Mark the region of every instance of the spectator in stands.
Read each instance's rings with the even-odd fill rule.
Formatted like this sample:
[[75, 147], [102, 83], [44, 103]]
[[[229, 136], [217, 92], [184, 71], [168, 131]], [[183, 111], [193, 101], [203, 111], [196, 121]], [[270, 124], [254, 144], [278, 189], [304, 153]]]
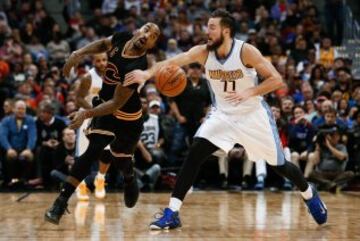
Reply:
[[[12, 114], [13, 114], [14, 102], [12, 99], [6, 99], [4, 102], [3, 107], [4, 117], [9, 116]], [[1, 117], [0, 121], [2, 119]]]
[[316, 64], [312, 69], [311, 73], [310, 80], [309, 79], [311, 86], [313, 86], [315, 88], [315, 92], [317, 92], [321, 89], [325, 82], [327, 82], [326, 72], [323, 66], [323, 65]]
[[22, 61], [23, 48], [21, 45], [21, 43], [17, 42], [12, 36], [6, 38], [4, 44], [0, 49], [0, 57], [1, 59], [13, 64], [18, 63]]
[[51, 171], [51, 175], [56, 181], [60, 181], [64, 182], [75, 161], [74, 159], [75, 155], [75, 151], [76, 135], [74, 130], [67, 128], [66, 127], [63, 131], [62, 136], [62, 142], [57, 146], [56, 147], [53, 153], [52, 159], [52, 167], [55, 168]]
[[294, 102], [292, 98], [290, 96], [286, 96], [281, 99], [281, 115], [283, 119], [287, 122], [291, 120], [292, 118], [292, 111], [294, 106]]
[[319, 49], [317, 54], [319, 62], [326, 68], [330, 68], [333, 64], [336, 57], [336, 53], [334, 48], [332, 46], [332, 42], [330, 38], [326, 37], [324, 38], [322, 38], [321, 45]]
[[30, 84], [26, 82], [22, 82], [18, 87], [17, 92], [15, 96], [16, 99], [20, 99], [24, 100], [26, 104], [28, 109], [33, 113], [36, 108], [36, 100], [33, 98], [32, 93], [33, 92], [32, 88]]
[[199, 64], [194, 63], [189, 66], [188, 73], [188, 79], [186, 89], [179, 95], [170, 100], [169, 104], [172, 112], [177, 120], [174, 130], [173, 142], [169, 152], [169, 162], [173, 164], [177, 162], [178, 155], [183, 151], [187, 144], [185, 143], [191, 143], [193, 137], [207, 112], [207, 109], [210, 103], [210, 94], [206, 80], [202, 78], [202, 70]]
[[56, 25], [55, 24], [53, 29], [52, 36], [52, 40], [48, 43], [46, 47], [48, 52], [49, 52], [50, 60], [51, 60], [53, 64], [59, 65], [63, 65], [65, 61], [65, 60], [70, 54], [70, 49], [69, 45], [66, 41], [62, 39], [61, 33], [60, 31], [55, 29], [55, 26], [58, 26]]
[[170, 39], [169, 39], [167, 44], [167, 48], [165, 54], [167, 59], [172, 57], [182, 52], [182, 50], [178, 48], [176, 39], [172, 39], [174, 38]]
[[156, 105], [160, 108], [160, 102], [157, 100], [152, 100], [149, 104], [145, 98], [141, 98], [142, 104], [142, 109], [144, 117], [144, 128], [139, 140], [135, 154], [135, 166], [138, 176], [138, 182], [140, 187], [144, 190], [153, 190], [155, 184], [160, 174], [160, 163], [164, 163], [165, 159], [164, 153], [161, 147], [164, 143], [163, 132], [158, 116], [154, 114], [149, 113], [149, 107], [152, 108]]
[[[316, 127], [320, 128], [323, 125], [332, 125], [337, 124], [341, 130], [345, 131], [347, 129], [347, 125], [346, 124], [341, 118], [337, 117], [337, 113], [336, 109], [331, 106], [328, 109], [326, 106], [323, 110], [324, 115], [315, 122]], [[323, 104], [325, 103], [325, 107], [327, 104], [325, 101]]]
[[76, 49], [79, 49], [92, 42], [98, 40], [98, 38], [93, 28], [89, 26], [89, 27], [86, 28], [85, 36], [78, 41], [76, 47]]
[[314, 119], [314, 118], [317, 114], [315, 107], [314, 101], [312, 100], [307, 100], [306, 102], [305, 100], [304, 106], [306, 110], [306, 114], [305, 116], [306, 120], [310, 122], [311, 124], [311, 120]]
[[337, 75], [337, 84], [335, 88], [339, 90], [343, 93], [343, 98], [347, 99], [348, 101], [351, 96], [352, 86], [352, 77], [349, 69], [345, 68], [341, 68], [337, 69], [336, 73]]
[[294, 59], [296, 64], [297, 64], [302, 61], [304, 61], [307, 57], [307, 43], [303, 36], [298, 36], [295, 43], [295, 49], [291, 51], [291, 52], [290, 56]]
[[309, 155], [309, 161], [312, 165], [316, 167], [314, 171], [311, 172], [309, 179], [319, 184], [326, 190], [333, 191], [339, 185], [343, 185], [353, 178], [354, 175], [352, 171], [345, 171], [346, 166], [348, 159], [348, 154], [346, 146], [340, 143], [340, 139], [341, 137], [339, 128], [335, 125], [325, 126], [318, 132], [316, 143], [316, 148], [314, 152]]
[[317, 99], [317, 107], [318, 107], [317, 111], [317, 115], [312, 119], [312, 123], [315, 128], [317, 128], [322, 125], [323, 125], [325, 121], [325, 117], [324, 116], [325, 112], [331, 108], [334, 108], [333, 105], [332, 101], [327, 99], [326, 97], [320, 96]]
[[51, 185], [50, 174], [51, 170], [54, 169], [52, 159], [55, 150], [59, 144], [62, 140], [62, 135], [63, 131], [66, 127], [64, 122], [60, 119], [54, 115], [55, 110], [53, 106], [50, 102], [44, 102], [40, 103], [39, 109], [39, 115], [37, 121], [36, 121], [38, 137], [37, 146], [37, 155], [38, 167], [37, 174], [39, 179], [33, 181], [36, 183], [43, 183], [45, 187]]
[[289, 137], [288, 141], [291, 152], [291, 161], [300, 168], [299, 161], [303, 161], [308, 162], [308, 155], [312, 147], [312, 141], [315, 134], [315, 131], [310, 122], [305, 119], [305, 109], [301, 106], [295, 106], [293, 109], [294, 118], [289, 125], [288, 133]]
[[[33, 153], [36, 142], [36, 127], [35, 122], [32, 116], [26, 115], [26, 106], [25, 101], [19, 100], [15, 103], [14, 114], [6, 117], [1, 121], [0, 132], [0, 142], [1, 146], [6, 152], [6, 181], [11, 185], [15, 184], [20, 178], [26, 181], [31, 178], [34, 154]], [[20, 169], [21, 173], [18, 173]]]

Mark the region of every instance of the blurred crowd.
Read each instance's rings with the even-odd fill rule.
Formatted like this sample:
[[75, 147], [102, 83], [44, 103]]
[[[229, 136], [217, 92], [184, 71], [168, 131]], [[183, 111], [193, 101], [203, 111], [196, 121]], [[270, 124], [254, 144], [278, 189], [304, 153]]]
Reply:
[[[66, 23], [65, 28], [59, 24], [45, 8], [43, 0], [26, 1], [8, 0], [3, 2], [0, 13], [0, 116], [0, 177], [4, 188], [26, 187], [52, 189], [59, 184], [51, 174], [55, 169], [66, 174], [75, 160], [76, 132], [67, 128], [69, 114], [77, 110], [76, 83], [93, 66], [91, 57], [87, 58], [74, 70], [69, 79], [64, 78], [60, 70], [70, 53], [93, 41], [109, 36], [118, 31], [134, 31], [148, 21], [158, 24], [162, 32], [157, 46], [148, 56], [149, 65], [187, 50], [195, 45], [206, 43], [207, 18], [214, 9], [225, 8], [237, 19], [236, 37], [257, 47], [282, 75], [288, 87], [265, 96], [273, 111], [287, 159], [302, 168], [306, 178], [318, 184], [325, 190], [334, 191], [345, 187], [360, 170], [360, 86], [351, 73], [351, 61], [338, 56], [335, 46], [340, 46], [343, 32], [342, 18], [343, 1], [335, 0], [325, 1], [324, 9], [318, 9], [311, 0], [189, 0], [185, 1], [149, 0], [64, 0], [62, 16]], [[197, 129], [201, 124], [211, 104], [211, 98], [201, 66], [195, 63], [185, 68], [189, 81], [184, 92], [175, 98], [166, 98], [159, 93], [151, 80], [142, 90], [142, 99], [145, 122], [143, 134], [135, 155], [135, 160], [139, 181], [143, 190], [153, 190], [173, 187], [177, 172]], [[261, 190], [268, 187], [292, 190], [292, 184], [287, 180], [282, 180], [273, 173], [269, 173], [264, 160], [248, 160], [245, 149], [238, 142], [228, 154], [219, 151], [203, 166], [195, 185], [201, 188], [211, 187], [253, 189]], [[116, 168], [111, 168], [108, 175], [109, 188], [121, 185]]]

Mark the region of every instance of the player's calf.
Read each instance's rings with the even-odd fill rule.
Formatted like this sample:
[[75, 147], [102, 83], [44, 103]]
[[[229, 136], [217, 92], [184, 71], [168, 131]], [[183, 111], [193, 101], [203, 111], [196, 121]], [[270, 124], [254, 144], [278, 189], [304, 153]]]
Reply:
[[45, 216], [44, 215], [45, 221], [51, 222], [50, 223], [58, 225], [61, 218], [65, 212], [66, 210], [69, 214], [69, 212], [67, 209], [68, 203], [67, 205], [67, 200], [62, 198], [63, 197], [58, 197], [55, 201], [52, 207], [46, 211]]

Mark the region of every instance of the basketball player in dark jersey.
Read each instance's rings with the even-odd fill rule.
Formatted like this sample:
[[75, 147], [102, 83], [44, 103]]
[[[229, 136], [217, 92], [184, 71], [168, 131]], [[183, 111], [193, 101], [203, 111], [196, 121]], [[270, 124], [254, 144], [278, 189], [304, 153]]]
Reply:
[[86, 118], [93, 118], [87, 132], [89, 140], [89, 144], [85, 152], [76, 160], [71, 172], [53, 205], [45, 214], [45, 220], [54, 224], [58, 224], [67, 207], [67, 202], [79, 184], [90, 172], [91, 165], [94, 161], [98, 160], [104, 148], [109, 144], [112, 155], [112, 161], [118, 165], [123, 173], [124, 177], [124, 198], [126, 207], [133, 207], [137, 202], [139, 191], [134, 173], [132, 160], [136, 145], [139, 140], [143, 128], [142, 109], [140, 98], [137, 90], [138, 84], [126, 87], [122, 86], [125, 75], [133, 70], [138, 69], [146, 70], [148, 66], [146, 55], [147, 51], [155, 46], [157, 40], [160, 34], [158, 26], [152, 23], [147, 23], [140, 28], [135, 34], [125, 33], [116, 33], [108, 38], [93, 42], [82, 48], [73, 52], [64, 66], [63, 71], [65, 76], [69, 76], [70, 71], [72, 67], [77, 65], [85, 56], [103, 52], [107, 52], [108, 56], [108, 62], [103, 79], [103, 85], [98, 98], [93, 100], [93, 104], [94, 108], [80, 111], [73, 113], [70, 117], [71, 121], [70, 128], [78, 128]]

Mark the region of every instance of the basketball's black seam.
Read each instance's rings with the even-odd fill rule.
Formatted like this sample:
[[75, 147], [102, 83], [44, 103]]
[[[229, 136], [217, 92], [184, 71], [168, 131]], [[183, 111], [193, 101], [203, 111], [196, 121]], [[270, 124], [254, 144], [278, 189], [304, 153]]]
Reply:
[[[159, 87], [158, 88], [160, 92], [161, 92], [164, 86], [167, 82], [166, 80], [161, 86], [159, 82]], [[160, 80], [161, 78], [160, 79], [161, 75], [162, 74], [160, 73], [165, 70], [162, 70], [162, 71], [160, 71], [158, 81], [161, 82]]]
[[[173, 78], [177, 78], [180, 74], [181, 75], [183, 71], [180, 67], [176, 72], [180, 72], [179, 71], [181, 72], [174, 76], [176, 77]], [[168, 81], [165, 81], [165, 82], [159, 89], [160, 93], [161, 92]], [[175, 89], [173, 88], [169, 90], [166, 91], [172, 91], [170, 90]]]

